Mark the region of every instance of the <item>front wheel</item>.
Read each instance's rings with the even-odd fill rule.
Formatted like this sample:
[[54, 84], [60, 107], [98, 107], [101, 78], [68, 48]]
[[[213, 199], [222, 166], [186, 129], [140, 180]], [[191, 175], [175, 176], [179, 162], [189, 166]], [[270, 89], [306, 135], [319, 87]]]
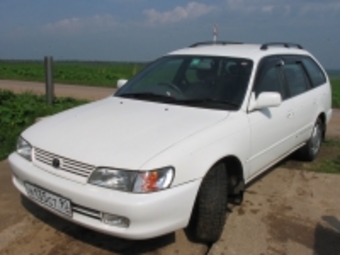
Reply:
[[312, 134], [310, 138], [307, 142], [298, 152], [298, 156], [300, 160], [307, 161], [312, 161], [315, 159], [319, 152], [321, 145], [323, 137], [323, 133], [324, 127], [322, 121], [318, 119], [315, 124], [313, 128]]
[[227, 196], [227, 175], [226, 166], [222, 163], [221, 163], [214, 166], [203, 179], [198, 195], [189, 227], [195, 240], [200, 242], [209, 243], [214, 243], [220, 238], [225, 222], [226, 218]]

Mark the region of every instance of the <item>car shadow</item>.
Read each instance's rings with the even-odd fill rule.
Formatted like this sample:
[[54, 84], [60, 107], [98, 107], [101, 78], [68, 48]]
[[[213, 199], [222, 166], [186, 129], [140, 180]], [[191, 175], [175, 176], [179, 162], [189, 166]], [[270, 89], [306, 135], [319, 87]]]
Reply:
[[77, 240], [105, 250], [111, 252], [123, 254], [138, 254], [152, 252], [176, 242], [175, 233], [171, 233], [163, 236], [151, 239], [138, 241], [119, 238], [100, 233], [94, 231], [75, 224], [60, 217], [59, 217], [37, 205], [21, 194], [21, 202], [25, 209], [38, 219], [53, 228]]
[[[302, 164], [303, 161], [296, 160], [298, 156], [297, 156], [296, 152], [293, 152], [293, 153], [289, 155], [282, 159], [266, 170], [254, 178], [249, 182], [246, 185], [246, 190], [263, 178], [268, 175], [270, 174], [278, 168], [281, 167], [286, 168], [289, 170], [295, 171], [295, 169], [299, 169], [299, 167], [291, 167], [296, 165], [299, 166], [298, 164]], [[289, 165], [289, 166], [286, 165], [290, 164]]]
[[[324, 222], [323, 224], [318, 223], [315, 230], [315, 235], [314, 250], [315, 254], [320, 255], [330, 255], [334, 254], [335, 255], [340, 254], [340, 221], [336, 218], [333, 216], [325, 216], [321, 218], [325, 221]], [[329, 225], [327, 226], [324, 225]]]

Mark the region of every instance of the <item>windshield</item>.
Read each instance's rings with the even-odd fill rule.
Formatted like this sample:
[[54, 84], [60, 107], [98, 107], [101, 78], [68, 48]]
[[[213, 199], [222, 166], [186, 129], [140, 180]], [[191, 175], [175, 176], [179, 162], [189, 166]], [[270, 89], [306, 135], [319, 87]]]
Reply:
[[177, 104], [198, 107], [237, 110], [241, 106], [248, 84], [253, 64], [251, 60], [246, 59], [222, 57], [200, 56], [167, 56], [154, 62], [133, 78], [114, 95], [114, 96], [132, 98], [138, 100], [145, 100], [173, 104]]

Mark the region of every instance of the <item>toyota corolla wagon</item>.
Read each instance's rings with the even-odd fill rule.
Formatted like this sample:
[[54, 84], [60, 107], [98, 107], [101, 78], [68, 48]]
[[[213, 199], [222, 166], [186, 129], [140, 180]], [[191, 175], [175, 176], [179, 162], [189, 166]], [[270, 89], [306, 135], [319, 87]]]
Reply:
[[25, 130], [18, 139], [16, 151], [10, 155], [9, 160], [13, 175], [13, 183], [21, 193], [42, 207], [68, 220], [100, 232], [129, 239], [146, 239], [189, 227], [197, 240], [204, 242], [214, 242], [219, 239], [225, 223], [228, 203], [241, 204], [246, 184], [294, 151], [303, 160], [311, 161], [317, 156], [331, 115], [331, 92], [329, 79], [318, 61], [298, 44], [284, 43], [268, 43], [261, 45], [221, 42], [210, 43], [197, 43], [189, 47], [168, 54], [154, 61], [130, 80], [119, 80], [117, 84], [119, 89], [113, 96], [48, 117]]

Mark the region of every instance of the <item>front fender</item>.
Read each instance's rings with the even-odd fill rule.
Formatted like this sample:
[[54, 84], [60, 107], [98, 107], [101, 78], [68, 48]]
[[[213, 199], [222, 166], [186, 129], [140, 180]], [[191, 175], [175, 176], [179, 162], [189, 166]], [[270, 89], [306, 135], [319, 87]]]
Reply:
[[155, 169], [163, 166], [170, 165], [175, 167], [175, 178], [172, 186], [176, 186], [197, 179], [203, 178], [207, 172], [216, 162], [225, 157], [231, 155], [237, 157], [240, 161], [242, 165], [245, 179], [248, 174], [247, 158], [249, 158], [250, 152], [250, 131], [247, 114], [238, 112], [232, 114], [225, 120], [205, 130], [187, 138], [181, 142], [177, 144], [157, 155], [142, 166], [140, 170], [146, 170]]

